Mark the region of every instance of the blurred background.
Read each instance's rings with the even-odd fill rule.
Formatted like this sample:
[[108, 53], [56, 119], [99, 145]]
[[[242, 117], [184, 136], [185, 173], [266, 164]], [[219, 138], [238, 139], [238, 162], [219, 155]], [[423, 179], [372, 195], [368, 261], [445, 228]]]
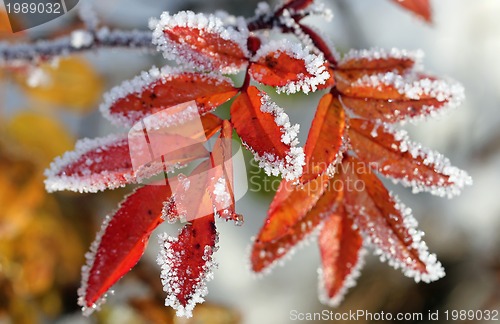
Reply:
[[[51, 81], [32, 88], [40, 79], [23, 69], [0, 69], [0, 323], [290, 323], [290, 311], [318, 312], [329, 308], [320, 304], [317, 297], [317, 273], [319, 254], [314, 241], [298, 251], [292, 258], [265, 277], [257, 278], [250, 273], [248, 256], [251, 239], [262, 225], [273, 193], [249, 184], [250, 190], [237, 204], [237, 211], [245, 216], [245, 224], [241, 227], [219, 222], [220, 248], [216, 256], [219, 267], [210, 283], [207, 302], [196, 307], [194, 318], [188, 320], [175, 318], [173, 311], [164, 306], [158, 267], [155, 261], [157, 250], [155, 233], [145, 256], [134, 270], [116, 284], [115, 292], [102, 311], [89, 318], [82, 317], [76, 303], [81, 268], [85, 254], [104, 216], [113, 211], [130, 188], [94, 194], [46, 193], [43, 184], [43, 172], [53, 158], [72, 148], [77, 138], [98, 136], [118, 131], [102, 118], [97, 109], [103, 92], [153, 65], [160, 66], [166, 64], [159, 54], [136, 50], [105, 50], [61, 59], [57, 65], [47, 64], [41, 68], [43, 77]], [[371, 312], [404, 313], [453, 310], [500, 309], [500, 124], [500, 2], [496, 0], [433, 0], [433, 24], [429, 25], [387, 0], [326, 0], [326, 5], [334, 12], [334, 19], [328, 23], [312, 19], [308, 21], [324, 30], [342, 53], [351, 48], [390, 47], [424, 50], [424, 68], [433, 74], [451, 77], [464, 85], [467, 99], [458, 109], [439, 119], [405, 127], [415, 140], [444, 154], [457, 166], [468, 171], [475, 183], [452, 201], [425, 194], [412, 195], [411, 190], [388, 184], [413, 211], [431, 251], [436, 253], [446, 269], [447, 277], [431, 284], [418, 284], [370, 255], [356, 287], [352, 288], [337, 311], [364, 310]], [[112, 28], [146, 29], [148, 18], [159, 16], [162, 11], [174, 12], [187, 9], [205, 12], [223, 9], [233, 14], [251, 16], [256, 5], [254, 0], [170, 1], [109, 0], [94, 3], [102, 23]], [[23, 42], [56, 37], [82, 26], [74, 10], [67, 15], [14, 36], [6, 28], [5, 13], [0, 14], [0, 37], [2, 41]], [[273, 99], [289, 113], [291, 120], [301, 124], [300, 140], [304, 143], [320, 94], [284, 96], [271, 92]], [[249, 173], [257, 182], [268, 181], [264, 175], [250, 168]], [[163, 225], [157, 230], [176, 234], [177, 227]]]

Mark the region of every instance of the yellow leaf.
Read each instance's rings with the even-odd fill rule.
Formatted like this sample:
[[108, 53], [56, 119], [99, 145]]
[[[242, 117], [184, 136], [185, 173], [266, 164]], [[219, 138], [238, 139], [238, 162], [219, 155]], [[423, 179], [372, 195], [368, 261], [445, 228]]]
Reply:
[[10, 238], [16, 235], [28, 225], [32, 215], [32, 211], [41, 204], [46, 194], [44, 191], [42, 174], [37, 171], [29, 162], [16, 160], [14, 161], [2, 156], [1, 151], [0, 154], [0, 185], [0, 206], [2, 206], [0, 214], [0, 237], [5, 239]]
[[55, 157], [60, 155], [66, 151], [72, 149], [74, 145], [74, 139], [63, 126], [56, 120], [47, 116], [42, 115], [30, 112], [24, 112], [16, 115], [6, 126], [6, 133], [10, 140], [16, 143], [16, 147], [20, 148], [37, 160], [46, 165]]
[[95, 108], [101, 96], [103, 88], [103, 83], [100, 77], [89, 63], [83, 59], [78, 57], [63, 58], [56, 64], [43, 63], [36, 72], [40, 77], [38, 84], [33, 87], [29, 86], [26, 76], [20, 83], [27, 95], [33, 98], [53, 104], [78, 112], [86, 112]]

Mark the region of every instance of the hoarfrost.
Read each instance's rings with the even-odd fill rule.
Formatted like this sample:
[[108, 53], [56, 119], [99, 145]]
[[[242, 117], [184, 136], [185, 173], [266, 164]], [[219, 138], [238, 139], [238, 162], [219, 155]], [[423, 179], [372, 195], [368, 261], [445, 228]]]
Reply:
[[[380, 228], [384, 233], [376, 234], [376, 230], [370, 228], [363, 232], [365, 239], [365, 246], [373, 246], [375, 255], [379, 255], [381, 261], [387, 263], [396, 269], [401, 269], [406, 276], [413, 278], [417, 282], [422, 281], [428, 283], [439, 279], [445, 276], [444, 269], [434, 254], [429, 253], [426, 243], [422, 240], [423, 232], [416, 229], [418, 223], [413, 216], [411, 209], [406, 207], [397, 197], [391, 194], [391, 200], [395, 202], [395, 207], [403, 217], [402, 222], [408, 234], [411, 238], [411, 251], [417, 254], [418, 260], [413, 260], [408, 251], [404, 250], [402, 254], [408, 254], [404, 261], [398, 258], [396, 250], [397, 246], [389, 233], [387, 233], [390, 229]], [[360, 223], [363, 219], [367, 223], [368, 227], [373, 227], [378, 225], [368, 220], [371, 218], [365, 211], [362, 207], [357, 214], [358, 216], [353, 218], [354, 223], [361, 229]], [[425, 272], [421, 272], [412, 267], [416, 261], [422, 262], [425, 266]], [[382, 235], [387, 238], [387, 243], [382, 241]], [[402, 244], [408, 244], [405, 240]]]
[[430, 167], [436, 172], [443, 175], [448, 176], [448, 179], [451, 184], [442, 183], [434, 184], [433, 179], [429, 179], [411, 180], [407, 176], [402, 178], [392, 178], [394, 182], [400, 183], [405, 186], [412, 187], [413, 193], [424, 192], [428, 192], [437, 196], [451, 198], [460, 194], [463, 189], [466, 185], [472, 185], [472, 178], [463, 170], [451, 165], [450, 160], [440, 153], [427, 148], [416, 142], [410, 141], [406, 131], [396, 128], [388, 123], [382, 123], [384, 131], [393, 135], [397, 145], [394, 149], [401, 152], [408, 152], [413, 158], [422, 160], [423, 165]]
[[339, 63], [340, 66], [349, 62], [349, 61], [356, 60], [365, 59], [371, 61], [371, 60], [390, 59], [399, 59], [397, 60], [407, 59], [413, 61], [414, 65], [413, 69], [420, 70], [422, 67], [422, 62], [424, 57], [424, 53], [422, 50], [418, 50], [412, 51], [403, 49], [393, 48], [388, 50], [380, 48], [371, 48], [369, 49], [358, 50], [352, 49], [344, 55]]
[[215, 197], [215, 201], [222, 206], [226, 207], [230, 205], [231, 203], [231, 196], [227, 189], [227, 183], [225, 178], [224, 177], [220, 177], [215, 184], [213, 193]]
[[[310, 76], [303, 75], [298, 80], [290, 81], [286, 86], [277, 87], [277, 93], [284, 92], [289, 94], [301, 91], [306, 94], [317, 90], [317, 86], [325, 83], [329, 79], [330, 75], [326, 68], [323, 55], [318, 55], [312, 54], [306, 49], [302, 47], [300, 43], [293, 43], [287, 40], [283, 40], [281, 41], [272, 41], [262, 46], [255, 55], [252, 60], [257, 61], [271, 53], [276, 53], [276, 56], [283, 53], [295, 59], [303, 61], [307, 72]], [[260, 75], [252, 75], [259, 82], [264, 81]]]
[[357, 252], [357, 261], [355, 265], [351, 269], [351, 270], [344, 280], [342, 287], [340, 289], [335, 296], [330, 297], [328, 293], [325, 288], [325, 284], [323, 275], [323, 271], [321, 267], [318, 268], [318, 290], [319, 298], [320, 302], [331, 307], [337, 307], [343, 300], [349, 288], [356, 286], [357, 280], [365, 263], [365, 256], [367, 253], [366, 249], [362, 248]]
[[[145, 116], [143, 111], [127, 111], [127, 115], [111, 112], [111, 108], [117, 100], [124, 98], [130, 95], [138, 95], [151, 86], [158, 82], [166, 83], [184, 74], [189, 74], [192, 80], [204, 81], [216, 84], [220, 84], [224, 83], [232, 85], [231, 79], [215, 73], [206, 73], [200, 74], [192, 72], [186, 72], [182, 69], [165, 66], [160, 69], [154, 66], [148, 71], [144, 71], [137, 76], [130, 80], [125, 81], [104, 94], [104, 100], [99, 108], [104, 117], [111, 121], [114, 125], [131, 127], [139, 120]], [[174, 123], [177, 117], [182, 119], [175, 123], [181, 123], [185, 120], [189, 120], [193, 116], [184, 112], [186, 116], [179, 115], [171, 115], [170, 125]], [[163, 117], [168, 114], [162, 114]]]
[[[270, 153], [264, 153], [262, 156], [253, 151], [255, 159], [259, 162], [259, 167], [264, 169], [267, 174], [276, 176], [280, 174], [287, 180], [294, 180], [298, 178], [302, 175], [302, 169], [305, 164], [305, 155], [302, 147], [297, 147], [298, 143], [297, 135], [299, 130], [299, 124], [291, 125], [289, 118], [282, 108], [275, 104], [268, 95], [261, 93], [261, 105], [260, 109], [262, 112], [272, 114], [282, 133], [281, 141], [290, 147], [284, 160], [277, 157]], [[252, 149], [246, 145], [250, 150]]]
[[[69, 151], [54, 160], [44, 174], [46, 176], [45, 185], [47, 191], [51, 192], [63, 190], [69, 190], [77, 192], [96, 192], [108, 189], [113, 189], [125, 186], [127, 184], [137, 182], [133, 169], [105, 170], [99, 173], [91, 172], [89, 168], [89, 164], [98, 163], [101, 161], [93, 161], [88, 159], [83, 162], [87, 169], [82, 169], [82, 165], [76, 165], [79, 159], [88, 153], [93, 151], [102, 153], [111, 147], [126, 145], [127, 135], [123, 134], [121, 135], [110, 135], [102, 138], [88, 139], [82, 139], [77, 142], [74, 151]], [[69, 175], [67, 173], [67, 168], [73, 165], [80, 166], [80, 172]]]
[[82, 30], [77, 30], [71, 33], [71, 46], [77, 49], [79, 48], [88, 47], [92, 45], [94, 41], [94, 37], [93, 36], [90, 32]]
[[[225, 26], [222, 20], [218, 17], [214, 15], [196, 14], [191, 11], [182, 11], [172, 16], [167, 12], [162, 13], [159, 20], [153, 18], [150, 22], [150, 28], [153, 29], [153, 42], [166, 59], [174, 60], [180, 65], [195, 68], [199, 70], [208, 71], [213, 70], [214, 66], [214, 61], [210, 56], [199, 53], [193, 50], [190, 46], [185, 44], [183, 39], [176, 41], [169, 39], [164, 32], [166, 30], [172, 30], [178, 27], [186, 27], [192, 29], [197, 29], [202, 33], [216, 35], [222, 39], [234, 42], [239, 48], [245, 57], [249, 57], [247, 46], [248, 31], [245, 25], [238, 23], [238, 30], [231, 26]], [[221, 68], [221, 73], [235, 73], [239, 72], [242, 66], [232, 64]]]
[[184, 274], [177, 273], [176, 267], [176, 263], [180, 257], [178, 253], [172, 250], [172, 244], [178, 243], [178, 238], [169, 236], [165, 233], [159, 235], [159, 242], [161, 249], [156, 260], [161, 269], [161, 280], [164, 290], [167, 294], [165, 301], [165, 306], [169, 306], [176, 310], [176, 315], [180, 317], [192, 318], [192, 312], [196, 304], [204, 302], [204, 298], [208, 292], [206, 284], [214, 278], [213, 270], [217, 268], [217, 264], [213, 259], [212, 254], [218, 247], [213, 248], [207, 245], [204, 249], [204, 255], [202, 258], [205, 262], [203, 265], [200, 277], [196, 279], [196, 283], [193, 292], [190, 296], [185, 296], [188, 300], [186, 306], [182, 305], [176, 296], [180, 291], [181, 284], [185, 284], [180, 277]]
[[407, 121], [416, 122], [425, 119], [425, 117], [437, 117], [452, 109], [457, 107], [465, 99], [464, 90], [462, 85], [452, 80], [432, 79], [434, 78], [419, 75], [414, 73], [402, 75], [392, 72], [382, 73], [369, 75], [365, 75], [352, 84], [353, 87], [359, 86], [363, 87], [367, 86], [377, 88], [382, 91], [382, 86], [387, 86], [392, 87], [408, 100], [417, 100], [431, 98], [435, 99], [443, 105], [439, 107], [429, 106], [422, 107], [422, 111], [417, 117], [402, 119], [403, 123]]

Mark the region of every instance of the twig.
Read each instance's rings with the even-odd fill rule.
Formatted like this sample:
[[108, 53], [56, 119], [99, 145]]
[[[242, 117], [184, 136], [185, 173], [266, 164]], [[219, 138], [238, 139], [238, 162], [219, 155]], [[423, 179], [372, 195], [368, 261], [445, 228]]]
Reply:
[[118, 30], [110, 30], [105, 27], [98, 30], [94, 33], [87, 30], [82, 29], [74, 31], [70, 35], [51, 40], [42, 40], [32, 43], [13, 43], [0, 42], [0, 66], [11, 65], [15, 66], [20, 65], [31, 64], [49, 60], [56, 57], [106, 48], [124, 48], [135, 49], [154, 50], [155, 46], [151, 42], [152, 36], [150, 31], [142, 31], [134, 30], [130, 31]]

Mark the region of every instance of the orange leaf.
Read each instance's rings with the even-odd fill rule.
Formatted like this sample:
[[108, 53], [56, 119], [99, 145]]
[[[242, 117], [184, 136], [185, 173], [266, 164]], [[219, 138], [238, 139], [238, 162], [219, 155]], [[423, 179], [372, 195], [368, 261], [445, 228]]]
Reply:
[[213, 197], [212, 198], [215, 208], [220, 214], [221, 217], [227, 220], [231, 219], [238, 223], [242, 221], [242, 216], [235, 213], [234, 182], [232, 158], [232, 126], [228, 120], [223, 120], [220, 136], [214, 145], [211, 155], [212, 159], [212, 168], [213, 180], [211, 183], [210, 191]]
[[170, 187], [163, 185], [152, 185], [139, 188], [122, 202], [113, 217], [106, 218], [87, 256], [87, 264], [82, 269], [82, 284], [78, 292], [79, 296], [78, 304], [83, 308], [84, 315], [88, 315], [94, 311], [104, 299], [105, 292], [136, 264], [144, 252], [151, 232], [163, 221], [162, 217], [163, 201], [167, 200], [171, 194]]
[[430, 1], [428, 0], [392, 0], [393, 2], [410, 11], [417, 15], [419, 17], [425, 20], [426, 22], [431, 23], [432, 21], [432, 15]]
[[282, 108], [278, 107], [264, 92], [260, 91], [254, 86], [250, 86], [236, 98], [231, 107], [231, 120], [237, 133], [240, 137], [244, 145], [253, 152], [255, 158], [268, 175], [272, 174], [277, 175], [281, 173], [284, 178], [288, 180], [296, 179], [301, 174], [304, 161], [304, 154], [302, 148], [296, 147], [298, 140], [296, 140], [298, 129], [297, 125], [291, 126], [288, 117]]
[[343, 141], [345, 126], [345, 115], [344, 110], [337, 97], [330, 94], [326, 94], [321, 98], [309, 132], [307, 141], [304, 149], [306, 157], [306, 163], [301, 182], [305, 183], [316, 177], [320, 174], [326, 171], [329, 166], [341, 155], [340, 149]]
[[339, 63], [336, 69], [346, 72], [348, 71], [354, 73], [358, 77], [363, 74], [371, 74], [392, 72], [396, 72], [399, 74], [403, 74], [421, 63], [423, 54], [419, 51], [414, 51], [400, 50], [394, 48], [388, 51], [383, 49], [373, 48], [368, 50], [350, 50], [342, 59]]
[[363, 239], [359, 231], [353, 228], [353, 221], [346, 214], [343, 208], [339, 208], [336, 214], [333, 214], [329, 219], [325, 221], [320, 233], [318, 241], [320, 249], [322, 265], [321, 271], [319, 274], [320, 286], [320, 301], [333, 307], [338, 305], [342, 300], [348, 288], [354, 286], [357, 278], [360, 274], [359, 271], [363, 264], [364, 249], [362, 250]]
[[[378, 75], [368, 75], [364, 73], [364, 71], [353, 70], [339, 71], [335, 71], [336, 89], [344, 96], [348, 96], [358, 98], [362, 98], [392, 100], [401, 100], [405, 98], [403, 93], [400, 92], [393, 83], [388, 80], [388, 82], [380, 82]], [[393, 74], [396, 78], [396, 74], [392, 73]]]
[[294, 93], [302, 90], [306, 94], [310, 91], [316, 91], [318, 87], [326, 82], [331, 77], [323, 59], [298, 46], [287, 41], [282, 42], [271, 42], [261, 47], [255, 56], [254, 60], [250, 66], [249, 72], [253, 79], [260, 83], [278, 88], [278, 92]]
[[[278, 239], [266, 242], [262, 241], [260, 236], [256, 239], [252, 248], [251, 256], [252, 270], [256, 272], [269, 271], [276, 262], [292, 251], [294, 246], [307, 239], [306, 237], [310, 235], [321, 223], [326, 218], [333, 214], [341, 204], [342, 196], [342, 189], [338, 187], [341, 183], [337, 175], [333, 178], [329, 179], [323, 194], [314, 204], [310, 210], [301, 218], [297, 217], [297, 221], [293, 225], [289, 227], [286, 234]], [[290, 203], [292, 196], [298, 194], [294, 192], [290, 195], [284, 191], [277, 194], [273, 203], [285, 204]], [[267, 217], [269, 222], [279, 222], [279, 219]]]
[[257, 239], [258, 241], [267, 242], [277, 240], [290, 232], [291, 228], [305, 216], [317, 202], [327, 187], [328, 179], [328, 175], [325, 173], [303, 185], [295, 185], [285, 180], [282, 181], [270, 206], [268, 212], [268, 216], [265, 223], [260, 232]]
[[121, 85], [114, 88], [105, 95], [105, 101], [100, 108], [104, 116], [116, 124], [130, 126], [144, 118], [161, 111], [175, 106], [193, 101], [193, 105], [186, 105], [186, 110], [177, 112], [172, 117], [180, 121], [198, 116], [191, 117], [189, 109], [196, 108], [198, 113], [202, 115], [213, 110], [237, 94], [238, 90], [234, 88], [231, 80], [220, 76], [190, 72], [177, 72], [166, 69], [159, 70], [155, 68], [130, 81], [126, 81]]
[[350, 121], [349, 136], [353, 150], [359, 158], [383, 175], [394, 179], [407, 186], [412, 186], [415, 192], [428, 191], [436, 195], [450, 197], [459, 193], [463, 187], [471, 182], [470, 177], [463, 171], [451, 166], [449, 160], [438, 153], [429, 150], [409, 141], [404, 131], [397, 132], [387, 126], [379, 125], [367, 120], [353, 119]]
[[225, 27], [222, 21], [217, 17], [213, 15], [196, 14], [190, 11], [184, 11], [171, 16], [167, 12], [163, 13], [153, 34], [153, 41], [164, 54], [165, 58], [175, 60], [181, 65], [192, 66], [202, 71], [219, 71], [223, 73], [236, 73], [247, 64], [249, 55], [246, 48], [248, 35], [248, 31], [243, 29], [237, 30], [232, 27]]
[[358, 79], [353, 79], [352, 71], [342, 72], [336, 71], [337, 90], [342, 94], [341, 98], [345, 107], [351, 110], [358, 116], [371, 119], [376, 119], [390, 123], [433, 116], [446, 110], [457, 106], [464, 98], [462, 86], [456, 83], [437, 79], [426, 75], [404, 76], [392, 73], [364, 75]]
[[376, 99], [356, 98], [357, 97], [342, 96], [342, 102], [345, 106], [347, 108], [353, 111], [358, 116], [370, 120], [377, 120], [390, 123], [394, 123], [424, 116], [432, 115], [435, 110], [439, 110], [445, 106], [446, 102], [441, 102], [434, 98], [415, 100]]
[[340, 167], [344, 183], [344, 189], [345, 199], [344, 204], [347, 214], [353, 218], [355, 224], [359, 229], [370, 241], [372, 245], [376, 248], [375, 253], [381, 255], [381, 261], [388, 260], [388, 263], [396, 268], [401, 268], [406, 275], [414, 278], [417, 282], [421, 280], [427, 282], [436, 280], [444, 276], [444, 271], [440, 263], [433, 254], [429, 254], [426, 244], [421, 241], [422, 233], [415, 228], [417, 223], [411, 214], [411, 210], [407, 208], [388, 192], [381, 181], [371, 172], [369, 166], [353, 157], [347, 157]]

